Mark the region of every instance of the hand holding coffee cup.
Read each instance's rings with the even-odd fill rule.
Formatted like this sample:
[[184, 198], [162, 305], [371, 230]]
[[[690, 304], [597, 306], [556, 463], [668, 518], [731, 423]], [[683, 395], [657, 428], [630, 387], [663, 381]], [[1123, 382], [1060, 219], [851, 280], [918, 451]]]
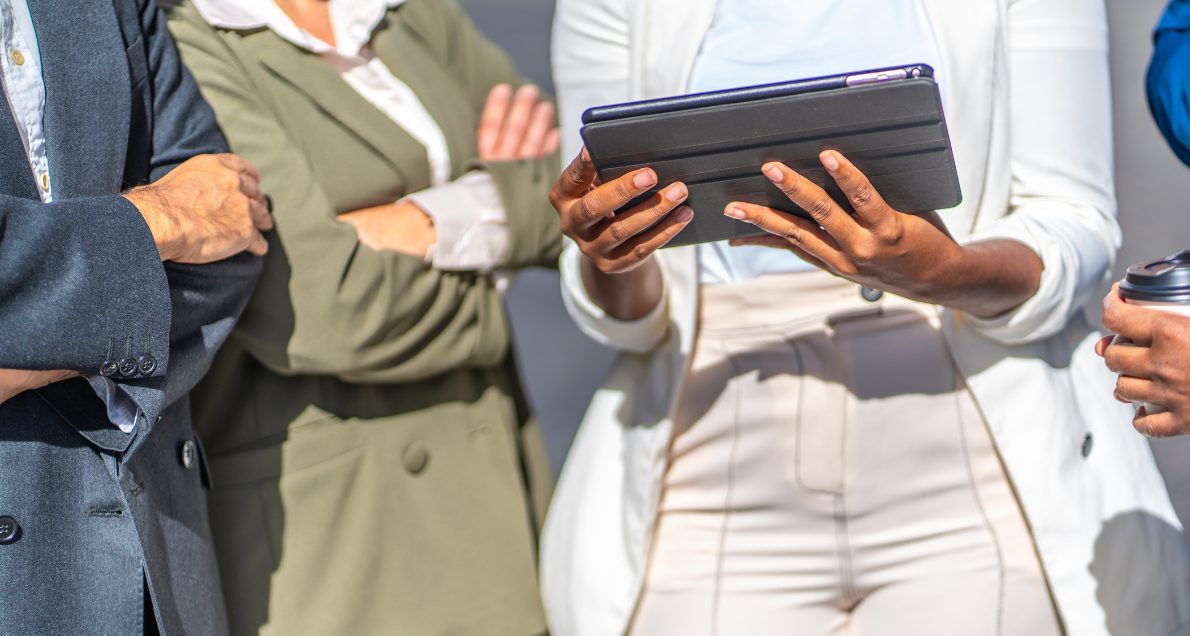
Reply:
[[1134, 422], [1137, 429], [1147, 435], [1159, 437], [1190, 433], [1190, 250], [1159, 261], [1137, 264], [1129, 269], [1125, 278], [1104, 300], [1104, 325], [1118, 336], [1106, 338], [1097, 345], [1097, 352], [1104, 357], [1108, 367], [1120, 375], [1116, 388], [1116, 397], [1122, 401], [1139, 404]]

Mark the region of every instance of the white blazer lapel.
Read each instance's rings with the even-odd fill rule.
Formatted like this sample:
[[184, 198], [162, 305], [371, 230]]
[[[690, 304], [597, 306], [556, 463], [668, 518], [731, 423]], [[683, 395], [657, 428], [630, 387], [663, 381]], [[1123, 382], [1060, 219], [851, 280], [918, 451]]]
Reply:
[[641, 99], [670, 96], [685, 93], [696, 56], [714, 17], [717, 0], [637, 0], [634, 30], [634, 50], [641, 52], [634, 61], [633, 86], [634, 97]]

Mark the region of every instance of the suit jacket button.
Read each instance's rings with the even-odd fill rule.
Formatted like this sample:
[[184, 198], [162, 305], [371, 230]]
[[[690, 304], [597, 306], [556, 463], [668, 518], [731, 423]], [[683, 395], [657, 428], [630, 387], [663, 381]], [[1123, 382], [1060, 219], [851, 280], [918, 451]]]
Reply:
[[138, 373], [139, 369], [139, 365], [136, 359], [131, 357], [127, 357], [120, 360], [119, 365], [119, 370], [121, 375], [126, 378], [135, 377]]
[[101, 376], [108, 378], [118, 375], [120, 371], [120, 367], [118, 363], [112, 360], [104, 360], [99, 367], [99, 372]]
[[153, 356], [148, 354], [145, 354], [140, 357], [138, 361], [139, 369], [140, 373], [145, 376], [151, 376], [157, 368], [157, 362]]
[[405, 450], [402, 456], [402, 461], [405, 467], [408, 472], [415, 475], [421, 473], [427, 466], [429, 459], [429, 453], [425, 445], [420, 442], [412, 442]]
[[0, 516], [0, 545], [5, 545], [15, 543], [20, 537], [21, 533], [21, 529], [16, 519], [10, 516]]
[[1092, 451], [1094, 443], [1093, 435], [1088, 432], [1085, 436], [1082, 443], [1081, 452], [1083, 459], [1088, 458]]
[[196, 446], [194, 440], [187, 440], [181, 445], [180, 454], [180, 460], [184, 468], [188, 470], [192, 469], [195, 463], [196, 457]]
[[861, 287], [860, 293], [862, 298], [867, 301], [874, 303], [882, 299], [884, 295], [883, 291], [877, 289], [866, 287]]

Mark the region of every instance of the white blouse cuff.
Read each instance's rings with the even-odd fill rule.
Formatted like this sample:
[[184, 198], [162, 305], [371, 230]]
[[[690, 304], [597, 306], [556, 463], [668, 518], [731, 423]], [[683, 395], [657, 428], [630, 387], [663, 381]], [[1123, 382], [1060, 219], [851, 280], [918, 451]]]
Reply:
[[427, 259], [435, 268], [443, 270], [489, 272], [500, 265], [509, 245], [509, 230], [503, 200], [492, 176], [488, 172], [474, 171], [448, 183], [421, 191], [406, 197], [424, 210], [433, 221], [438, 241], [428, 249]]

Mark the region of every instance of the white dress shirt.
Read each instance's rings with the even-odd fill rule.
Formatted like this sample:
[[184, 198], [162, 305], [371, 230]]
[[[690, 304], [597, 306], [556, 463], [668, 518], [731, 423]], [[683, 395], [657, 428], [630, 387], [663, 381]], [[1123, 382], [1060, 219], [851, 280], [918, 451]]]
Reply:
[[334, 47], [297, 26], [272, 0], [194, 0], [194, 5], [208, 23], [218, 28], [241, 30], [267, 28], [294, 45], [321, 55], [351, 88], [426, 147], [433, 187], [406, 197], [424, 210], [434, 222], [438, 240], [426, 257], [437, 269], [491, 271], [506, 251], [509, 238], [502, 198], [490, 174], [478, 170], [451, 181], [451, 153], [441, 128], [409, 86], [394, 75], [382, 61], [374, 56], [368, 45], [374, 31], [388, 9], [402, 4], [405, 0], [330, 0], [329, 9], [335, 40]]
[[[711, 26], [696, 57], [688, 88], [690, 92], [702, 92], [846, 73], [862, 70], [920, 63], [936, 66], [938, 54], [932, 29], [919, 0], [848, 0], [832, 2], [798, 2], [795, 10], [787, 0], [720, 0]], [[731, 247], [725, 241], [700, 245], [700, 280], [705, 285], [747, 280], [764, 275], [810, 270], [814, 267], [789, 252], [765, 247]], [[704, 214], [719, 213], [715, 210], [702, 210]]]
[[[0, 43], [3, 47], [0, 64], [4, 94], [26, 152], [33, 177], [37, 185], [42, 202], [49, 203], [53, 201], [51, 170], [48, 160], [46, 136], [44, 126], [45, 91], [42, 75], [40, 52], [32, 18], [25, 0], [0, 0]], [[139, 411], [134, 402], [111, 381], [101, 376], [95, 375], [87, 377], [93, 388], [107, 406], [109, 420], [127, 434], [135, 429]]]

